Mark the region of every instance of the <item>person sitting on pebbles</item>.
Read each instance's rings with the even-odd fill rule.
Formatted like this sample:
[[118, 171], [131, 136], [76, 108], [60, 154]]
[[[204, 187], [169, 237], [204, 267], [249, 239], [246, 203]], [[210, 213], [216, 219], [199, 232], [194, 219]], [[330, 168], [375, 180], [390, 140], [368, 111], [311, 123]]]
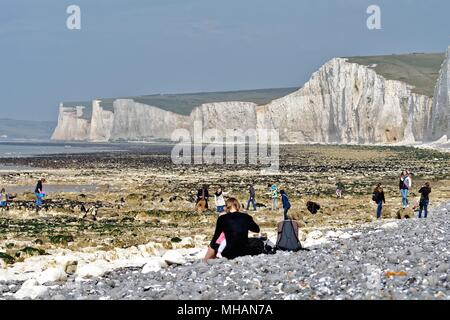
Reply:
[[248, 234], [249, 231], [256, 233], [260, 233], [260, 227], [255, 222], [251, 216], [247, 214], [239, 212], [240, 208], [240, 204], [238, 200], [234, 198], [231, 198], [226, 201], [226, 214], [219, 216], [211, 243], [203, 260], [205, 262], [211, 259], [215, 259], [219, 251], [220, 243], [219, 245], [221, 235], [223, 234], [226, 241], [226, 246], [220, 255], [228, 259], [233, 259], [241, 256], [245, 256], [249, 254], [248, 245], [249, 241]]

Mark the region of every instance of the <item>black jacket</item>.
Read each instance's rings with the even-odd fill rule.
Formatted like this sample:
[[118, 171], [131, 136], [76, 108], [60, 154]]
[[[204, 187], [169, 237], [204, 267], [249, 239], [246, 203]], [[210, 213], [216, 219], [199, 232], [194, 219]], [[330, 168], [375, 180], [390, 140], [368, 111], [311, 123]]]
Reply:
[[385, 198], [384, 190], [380, 192], [375, 190], [373, 194], [374, 198], [374, 200], [377, 204], [378, 203], [381, 201], [385, 203], [386, 203]]
[[43, 189], [43, 186], [41, 181], [38, 181], [38, 182], [35, 189], [35, 193], [42, 193]]
[[421, 200], [429, 200], [429, 195], [431, 192], [431, 188], [425, 187], [426, 186], [422, 187], [419, 191], [419, 192], [421, 195]]
[[233, 213], [228, 213], [218, 218], [214, 235], [210, 244], [211, 248], [217, 250], [218, 248], [217, 240], [220, 236], [222, 232], [224, 232], [226, 241], [226, 246], [221, 255], [229, 259], [233, 259], [240, 256], [244, 256], [249, 254], [248, 245], [248, 232], [251, 231], [256, 233], [260, 232], [260, 228], [254, 221], [250, 215], [238, 212]]

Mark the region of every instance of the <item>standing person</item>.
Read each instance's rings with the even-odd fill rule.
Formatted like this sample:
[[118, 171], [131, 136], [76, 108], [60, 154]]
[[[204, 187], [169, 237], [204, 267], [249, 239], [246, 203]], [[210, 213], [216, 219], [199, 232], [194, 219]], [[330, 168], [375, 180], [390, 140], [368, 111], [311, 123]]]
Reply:
[[281, 190], [280, 191], [284, 212], [284, 220], [288, 220], [288, 212], [291, 207], [291, 205], [289, 201], [288, 197], [284, 189], [283, 189]]
[[430, 194], [432, 190], [429, 182], [426, 182], [424, 186], [419, 190], [419, 192], [421, 195], [419, 206], [420, 206], [419, 213], [419, 218], [422, 218], [422, 213], [424, 210], [424, 218], [427, 218], [428, 213], [429, 199], [429, 194]]
[[248, 232], [260, 233], [260, 229], [251, 216], [247, 214], [239, 212], [240, 208], [239, 200], [231, 198], [226, 201], [226, 210], [227, 214], [219, 216], [213, 238], [203, 260], [205, 261], [216, 258], [220, 246], [217, 242], [223, 233], [226, 240], [226, 246], [221, 255], [222, 256], [228, 259], [233, 259], [237, 257], [248, 255], [250, 253], [249, 248], [249, 243]]
[[214, 194], [217, 212], [219, 213], [223, 213], [225, 208], [225, 204], [224, 195], [226, 195], [225, 191], [224, 193], [221, 186], [219, 186]]
[[43, 203], [43, 199], [45, 196], [45, 194], [43, 188], [43, 184], [47, 181], [43, 178], [39, 180], [38, 181], [35, 190], [36, 199], [35, 208], [36, 206], [36, 211], [40, 211], [39, 210]]
[[384, 191], [380, 183], [379, 182], [373, 192], [372, 200], [377, 203], [377, 219], [381, 219], [383, 203], [386, 203], [385, 198]]
[[197, 197], [197, 205], [200, 201], [204, 201], [205, 206], [203, 207], [206, 209], [208, 209], [208, 197], [209, 199], [208, 187], [207, 185], [203, 185], [201, 189], [198, 190]]
[[252, 204], [254, 211], [258, 211], [257, 210], [255, 199], [255, 190], [253, 186], [254, 185], [248, 185], [248, 187], [249, 197], [247, 202], [247, 206], [246, 210], [248, 211], [250, 206], [250, 204]]
[[336, 192], [337, 198], [342, 198], [343, 196], [344, 186], [342, 182], [341, 181], [337, 181], [339, 182], [336, 185]]
[[274, 211], [278, 210], [277, 203], [278, 205], [278, 189], [276, 185], [275, 184], [271, 186], [270, 190], [270, 194], [272, 201], [272, 211]]
[[404, 209], [409, 207], [408, 194], [410, 189], [412, 185], [412, 180], [407, 171], [403, 171], [400, 178], [399, 184], [399, 188], [401, 193], [402, 199], [402, 204]]
[[5, 188], [2, 188], [0, 192], [0, 208], [7, 208], [8, 204], [8, 196], [6, 192]]

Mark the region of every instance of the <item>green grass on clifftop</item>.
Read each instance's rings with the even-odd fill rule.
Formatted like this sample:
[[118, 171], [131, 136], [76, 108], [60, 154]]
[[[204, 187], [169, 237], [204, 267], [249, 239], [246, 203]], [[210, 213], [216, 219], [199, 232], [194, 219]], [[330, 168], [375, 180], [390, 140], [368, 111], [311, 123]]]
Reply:
[[404, 82], [414, 86], [413, 92], [431, 97], [434, 95], [434, 90], [439, 74], [441, 66], [445, 58], [445, 54], [441, 53], [431, 54], [414, 53], [412, 54], [381, 56], [353, 57], [347, 57], [349, 62], [364, 65], [370, 67], [383, 77], [390, 80], [396, 80]]

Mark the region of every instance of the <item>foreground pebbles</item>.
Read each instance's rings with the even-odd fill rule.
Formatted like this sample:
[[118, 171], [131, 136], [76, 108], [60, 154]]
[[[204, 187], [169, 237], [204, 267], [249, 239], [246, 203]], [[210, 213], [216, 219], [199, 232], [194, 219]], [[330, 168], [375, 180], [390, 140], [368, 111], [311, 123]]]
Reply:
[[[160, 271], [143, 273], [141, 268], [120, 269], [110, 272], [99, 278], [85, 281], [76, 281], [70, 278], [63, 284], [48, 284], [38, 299], [157, 299], [273, 299], [286, 300], [311, 299], [450, 299], [450, 203], [435, 208], [428, 219], [415, 219], [392, 221], [381, 221], [346, 232], [358, 236], [338, 238], [331, 242], [314, 247], [309, 251], [294, 253], [278, 252], [276, 255], [240, 258], [232, 261], [224, 260], [215, 260], [207, 264], [200, 262], [188, 263], [182, 266], [172, 265]], [[6, 293], [20, 289], [19, 283], [4, 283], [0, 282], [0, 297], [11, 299]]]

